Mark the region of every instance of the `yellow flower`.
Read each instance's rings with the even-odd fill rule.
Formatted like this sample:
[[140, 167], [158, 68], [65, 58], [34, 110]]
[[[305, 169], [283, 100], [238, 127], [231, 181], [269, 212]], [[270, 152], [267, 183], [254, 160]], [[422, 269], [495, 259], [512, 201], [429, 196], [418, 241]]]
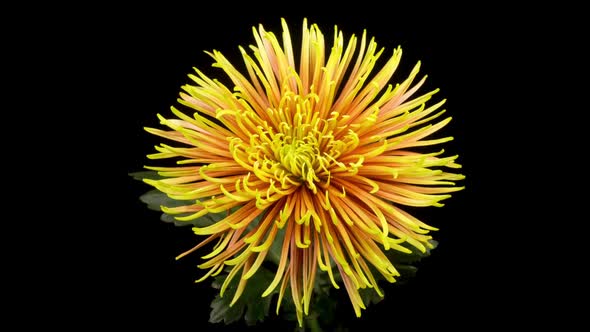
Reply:
[[[256, 45], [248, 52], [240, 47], [246, 71], [242, 74], [218, 51], [208, 53], [233, 84], [230, 88], [197, 70], [195, 75], [188, 75], [197, 85], [184, 85], [179, 102], [194, 112], [192, 116], [172, 107], [173, 119], [159, 118], [170, 130], [146, 128], [148, 132], [182, 144], [180, 148], [161, 144], [149, 159], [178, 158], [176, 167], [145, 167], [159, 172], [165, 178], [160, 180], [143, 180], [174, 199], [192, 201], [186, 206], [161, 208], [167, 214], [183, 214], [178, 220], [187, 221], [202, 217], [209, 213], [228, 213], [225, 218], [208, 226], [192, 228], [197, 235], [209, 235], [206, 239], [181, 257], [214, 240], [219, 242], [198, 267], [209, 270], [199, 281], [220, 273], [225, 266], [233, 267], [221, 289], [222, 296], [230, 281], [240, 272], [239, 283], [232, 304], [240, 297], [249, 279], [263, 263], [273, 242], [282, 241], [279, 262], [275, 277], [262, 296], [267, 296], [279, 287], [278, 310], [286, 289], [290, 287], [299, 322], [308, 314], [315, 279], [320, 270], [327, 273], [334, 287], [344, 285], [357, 317], [365, 307], [357, 290], [368, 287], [383, 295], [372, 273], [377, 272], [390, 282], [394, 282], [399, 273], [383, 251], [394, 250], [409, 253], [408, 245], [423, 252], [431, 246], [429, 232], [434, 229], [403, 210], [402, 206], [442, 206], [440, 201], [449, 197], [450, 192], [461, 190], [453, 181], [464, 179], [462, 175], [443, 171], [443, 167], [460, 168], [454, 161], [458, 156], [442, 157], [443, 150], [425, 154], [411, 149], [448, 142], [451, 138], [425, 139], [449, 123], [449, 118], [430, 124], [442, 115], [444, 100], [425, 106], [438, 89], [419, 96], [413, 96], [425, 81], [425, 77], [414, 83], [420, 67], [419, 62], [403, 82], [394, 85], [388, 84], [400, 61], [402, 50], [398, 47], [383, 66], [375, 72], [375, 65], [384, 51], [364, 32], [360, 40], [353, 34], [346, 45], [342, 33], [335, 28], [333, 46], [327, 50], [324, 36], [316, 25], [309, 26], [303, 21], [300, 55], [296, 58], [287, 24], [283, 19], [282, 47], [277, 37], [260, 26], [253, 29]], [[342, 284], [337, 283], [336, 273], [340, 275]]]

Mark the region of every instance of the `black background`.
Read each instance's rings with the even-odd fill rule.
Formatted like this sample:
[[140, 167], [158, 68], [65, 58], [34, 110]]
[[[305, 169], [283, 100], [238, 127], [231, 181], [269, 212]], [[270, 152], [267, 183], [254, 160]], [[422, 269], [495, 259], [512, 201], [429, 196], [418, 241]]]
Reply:
[[[418, 60], [422, 61], [421, 73], [430, 75], [425, 89], [441, 88], [435, 99], [447, 98], [446, 108], [453, 121], [441, 134], [454, 136], [455, 140], [444, 145], [448, 155], [459, 154], [466, 189], [453, 195], [444, 208], [427, 208], [416, 213], [428, 223], [441, 229], [433, 234], [440, 244], [432, 256], [420, 263], [417, 276], [404, 286], [386, 287], [385, 301], [362, 312], [362, 318], [356, 319], [349, 302], [340, 303], [350, 309], [340, 318], [351, 331], [360, 331], [370, 326], [382, 325], [388, 330], [411, 326], [420, 330], [433, 327], [479, 329], [483, 326], [502, 326], [515, 317], [520, 317], [520, 304], [528, 294], [514, 270], [522, 268], [506, 258], [514, 240], [509, 234], [505, 212], [512, 206], [514, 192], [501, 188], [505, 180], [501, 172], [506, 154], [499, 153], [508, 138], [497, 133], [508, 133], [513, 129], [509, 121], [503, 121], [497, 113], [507, 104], [500, 96], [515, 83], [506, 73], [518, 59], [522, 43], [507, 28], [514, 18], [506, 12], [485, 8], [454, 8], [446, 6], [401, 6], [381, 7], [375, 4], [336, 5], [331, 8], [315, 8], [313, 4], [283, 4], [283, 9], [214, 3], [215, 10], [179, 6], [175, 8], [143, 7], [138, 11], [121, 10], [98, 23], [111, 33], [98, 36], [105, 48], [97, 47], [110, 82], [105, 92], [117, 99], [103, 111], [112, 119], [113, 141], [121, 155], [108, 164], [117, 168], [117, 194], [122, 194], [117, 213], [109, 214], [105, 223], [98, 226], [107, 236], [102, 243], [105, 248], [92, 269], [102, 277], [98, 293], [99, 298], [107, 298], [108, 305], [100, 310], [99, 321], [137, 329], [163, 324], [168, 331], [256, 331], [265, 328], [292, 329], [291, 322], [281, 322], [272, 314], [267, 323], [252, 328], [239, 323], [228, 326], [208, 323], [209, 304], [216, 293], [208, 280], [198, 285], [192, 282], [203, 274], [197, 267], [200, 255], [194, 254], [180, 261], [173, 261], [175, 256], [194, 245], [199, 239], [187, 228], [178, 228], [160, 221], [158, 213], [148, 210], [137, 198], [150, 187], [126, 176], [150, 163], [145, 157], [159, 141], [142, 130], [143, 126], [158, 126], [157, 112], [167, 116], [194, 65], [213, 78], [221, 72], [210, 67], [211, 59], [202, 51], [217, 49], [234, 62], [241, 62], [237, 46], [253, 44], [251, 28], [262, 22], [268, 32], [281, 33], [280, 17], [287, 19], [296, 46], [303, 17], [318, 25], [330, 44], [335, 24], [347, 36], [361, 34], [364, 28], [385, 49], [384, 58], [400, 44], [404, 52], [399, 73], [393, 78], [400, 80]], [[498, 191], [502, 193], [503, 206], [492, 201]]]
[[3, 229], [5, 291], [2, 296], [9, 310], [4, 316], [15, 320], [19, 328], [30, 324], [37, 330], [53, 325], [81, 330], [249, 331], [265, 329], [289, 330], [293, 327], [270, 316], [268, 324], [250, 328], [240, 324], [229, 326], [208, 324], [209, 304], [215, 293], [208, 282], [196, 285], [192, 282], [200, 276], [198, 253], [176, 263], [173, 258], [200, 240], [188, 229], [179, 229], [160, 221], [157, 212], [147, 210], [137, 197], [150, 188], [127, 175], [142, 168], [158, 140], [141, 129], [145, 126], [158, 126], [156, 113], [167, 115], [194, 65], [212, 77], [220, 74], [203, 50], [219, 49], [234, 63], [241, 62], [237, 46], [252, 44], [251, 27], [261, 23], [270, 31], [280, 34], [280, 17], [288, 19], [295, 45], [303, 17], [319, 25], [329, 44], [335, 24], [348, 36], [366, 29], [385, 50], [383, 59], [400, 44], [404, 51], [397, 81], [420, 59], [423, 73], [429, 76], [425, 89], [441, 88], [435, 99], [447, 98], [447, 114], [455, 118], [439, 135], [453, 135], [456, 140], [443, 145], [449, 154], [459, 154], [467, 188], [446, 201], [446, 207], [416, 210], [421, 219], [441, 229], [433, 234], [441, 245], [419, 267], [418, 274], [408, 285], [387, 287], [385, 300], [356, 319], [344, 295], [340, 320], [354, 332], [380, 325], [387, 330], [424, 329], [472, 330], [553, 327], [566, 331], [577, 318], [584, 317], [585, 260], [576, 257], [585, 254], [584, 212], [575, 211], [588, 205], [576, 191], [583, 190], [585, 139], [585, 61], [584, 11], [565, 2], [519, 6], [501, 1], [459, 4], [415, 2], [271, 2], [234, 3], [196, 2], [182, 4], [167, 2], [112, 5], [88, 2], [67, 5], [23, 3], [21, 7], [6, 8], [3, 22], [4, 174], [5, 193]]

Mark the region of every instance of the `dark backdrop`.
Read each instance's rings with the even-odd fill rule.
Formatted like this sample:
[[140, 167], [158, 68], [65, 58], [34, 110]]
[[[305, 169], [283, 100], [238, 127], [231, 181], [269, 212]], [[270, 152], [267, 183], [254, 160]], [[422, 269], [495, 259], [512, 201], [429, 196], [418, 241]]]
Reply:
[[146, 156], [158, 141], [141, 129], [145, 126], [157, 126], [156, 113], [168, 114], [194, 65], [214, 77], [219, 73], [203, 50], [219, 49], [233, 62], [240, 62], [238, 46], [252, 43], [251, 27], [263, 22], [268, 31], [280, 32], [280, 17], [285, 17], [296, 36], [304, 16], [320, 26], [329, 43], [336, 23], [346, 36], [367, 30], [388, 53], [400, 44], [404, 51], [398, 78], [421, 59], [423, 74], [429, 74], [426, 89], [441, 88], [436, 98], [447, 98], [447, 114], [455, 118], [441, 134], [453, 135], [456, 140], [445, 145], [448, 154], [460, 154], [466, 189], [453, 195], [443, 208], [420, 209], [418, 216], [441, 230], [433, 234], [440, 244], [431, 257], [420, 263], [417, 276], [402, 287], [387, 287], [385, 301], [364, 311], [362, 319], [356, 319], [344, 295], [339, 319], [353, 331], [362, 331], [379, 324], [387, 330], [484, 330], [530, 329], [555, 323], [560, 331], [584, 314], [585, 261], [575, 256], [585, 253], [584, 213], [574, 209], [583, 206], [585, 110], [584, 72], [586, 60], [583, 10], [564, 2], [523, 5], [499, 1], [470, 3], [399, 1], [230, 3], [194, 1], [182, 4], [169, 2], [137, 3], [22, 4], [22, 8], [6, 8], [3, 35], [4, 120], [5, 212], [3, 234], [6, 261], [3, 299], [9, 311], [4, 315], [22, 325], [73, 325], [74, 330], [255, 331], [264, 327], [292, 330], [271, 317], [269, 324], [256, 327], [208, 325], [209, 304], [215, 293], [208, 282], [196, 285], [192, 282], [200, 276], [198, 253], [176, 263], [173, 258], [200, 240], [188, 229], [179, 229], [160, 221], [157, 212], [147, 210], [137, 197], [150, 188], [126, 175], [148, 163]]

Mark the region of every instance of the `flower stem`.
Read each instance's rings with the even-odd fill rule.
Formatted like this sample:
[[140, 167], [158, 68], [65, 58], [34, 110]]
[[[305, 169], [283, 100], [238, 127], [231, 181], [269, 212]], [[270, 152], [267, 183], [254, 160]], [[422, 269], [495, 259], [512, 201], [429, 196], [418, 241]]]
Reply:
[[296, 328], [295, 332], [304, 332], [308, 331], [313, 332], [323, 332], [316, 315], [312, 314], [305, 318], [303, 322], [303, 326], [301, 327]]
[[317, 317], [313, 316], [315, 317], [311, 317], [308, 321], [310, 329], [311, 332], [322, 332], [322, 330], [318, 321]]

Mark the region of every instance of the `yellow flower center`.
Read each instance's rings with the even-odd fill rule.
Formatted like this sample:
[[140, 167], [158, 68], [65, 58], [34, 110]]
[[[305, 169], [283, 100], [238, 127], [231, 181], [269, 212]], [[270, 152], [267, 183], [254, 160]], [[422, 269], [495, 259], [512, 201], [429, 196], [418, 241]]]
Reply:
[[277, 106], [266, 110], [267, 117], [259, 117], [252, 112], [231, 112], [239, 122], [251, 124], [250, 144], [244, 144], [240, 138], [233, 138], [232, 147], [245, 152], [234, 154], [234, 159], [244, 165], [249, 165], [258, 178], [273, 185], [278, 181], [283, 189], [293, 186], [305, 185], [316, 194], [318, 185], [324, 188], [330, 184], [331, 173], [346, 171], [356, 173], [363, 161], [346, 165], [336, 160], [343, 154], [353, 150], [358, 146], [359, 140], [356, 132], [348, 129], [347, 117], [333, 112], [326, 118], [321, 115], [318, 109], [321, 102], [319, 97], [312, 92], [304, 96], [286, 90]]
[[301, 182], [306, 182], [308, 187], [311, 189], [315, 188], [314, 181], [320, 181], [316, 173], [320, 173], [320, 164], [319, 160], [322, 158], [317, 143], [312, 135], [309, 135], [302, 140], [286, 136], [279, 144], [282, 145], [275, 155], [280, 162], [281, 166], [293, 176], [293, 177]]

